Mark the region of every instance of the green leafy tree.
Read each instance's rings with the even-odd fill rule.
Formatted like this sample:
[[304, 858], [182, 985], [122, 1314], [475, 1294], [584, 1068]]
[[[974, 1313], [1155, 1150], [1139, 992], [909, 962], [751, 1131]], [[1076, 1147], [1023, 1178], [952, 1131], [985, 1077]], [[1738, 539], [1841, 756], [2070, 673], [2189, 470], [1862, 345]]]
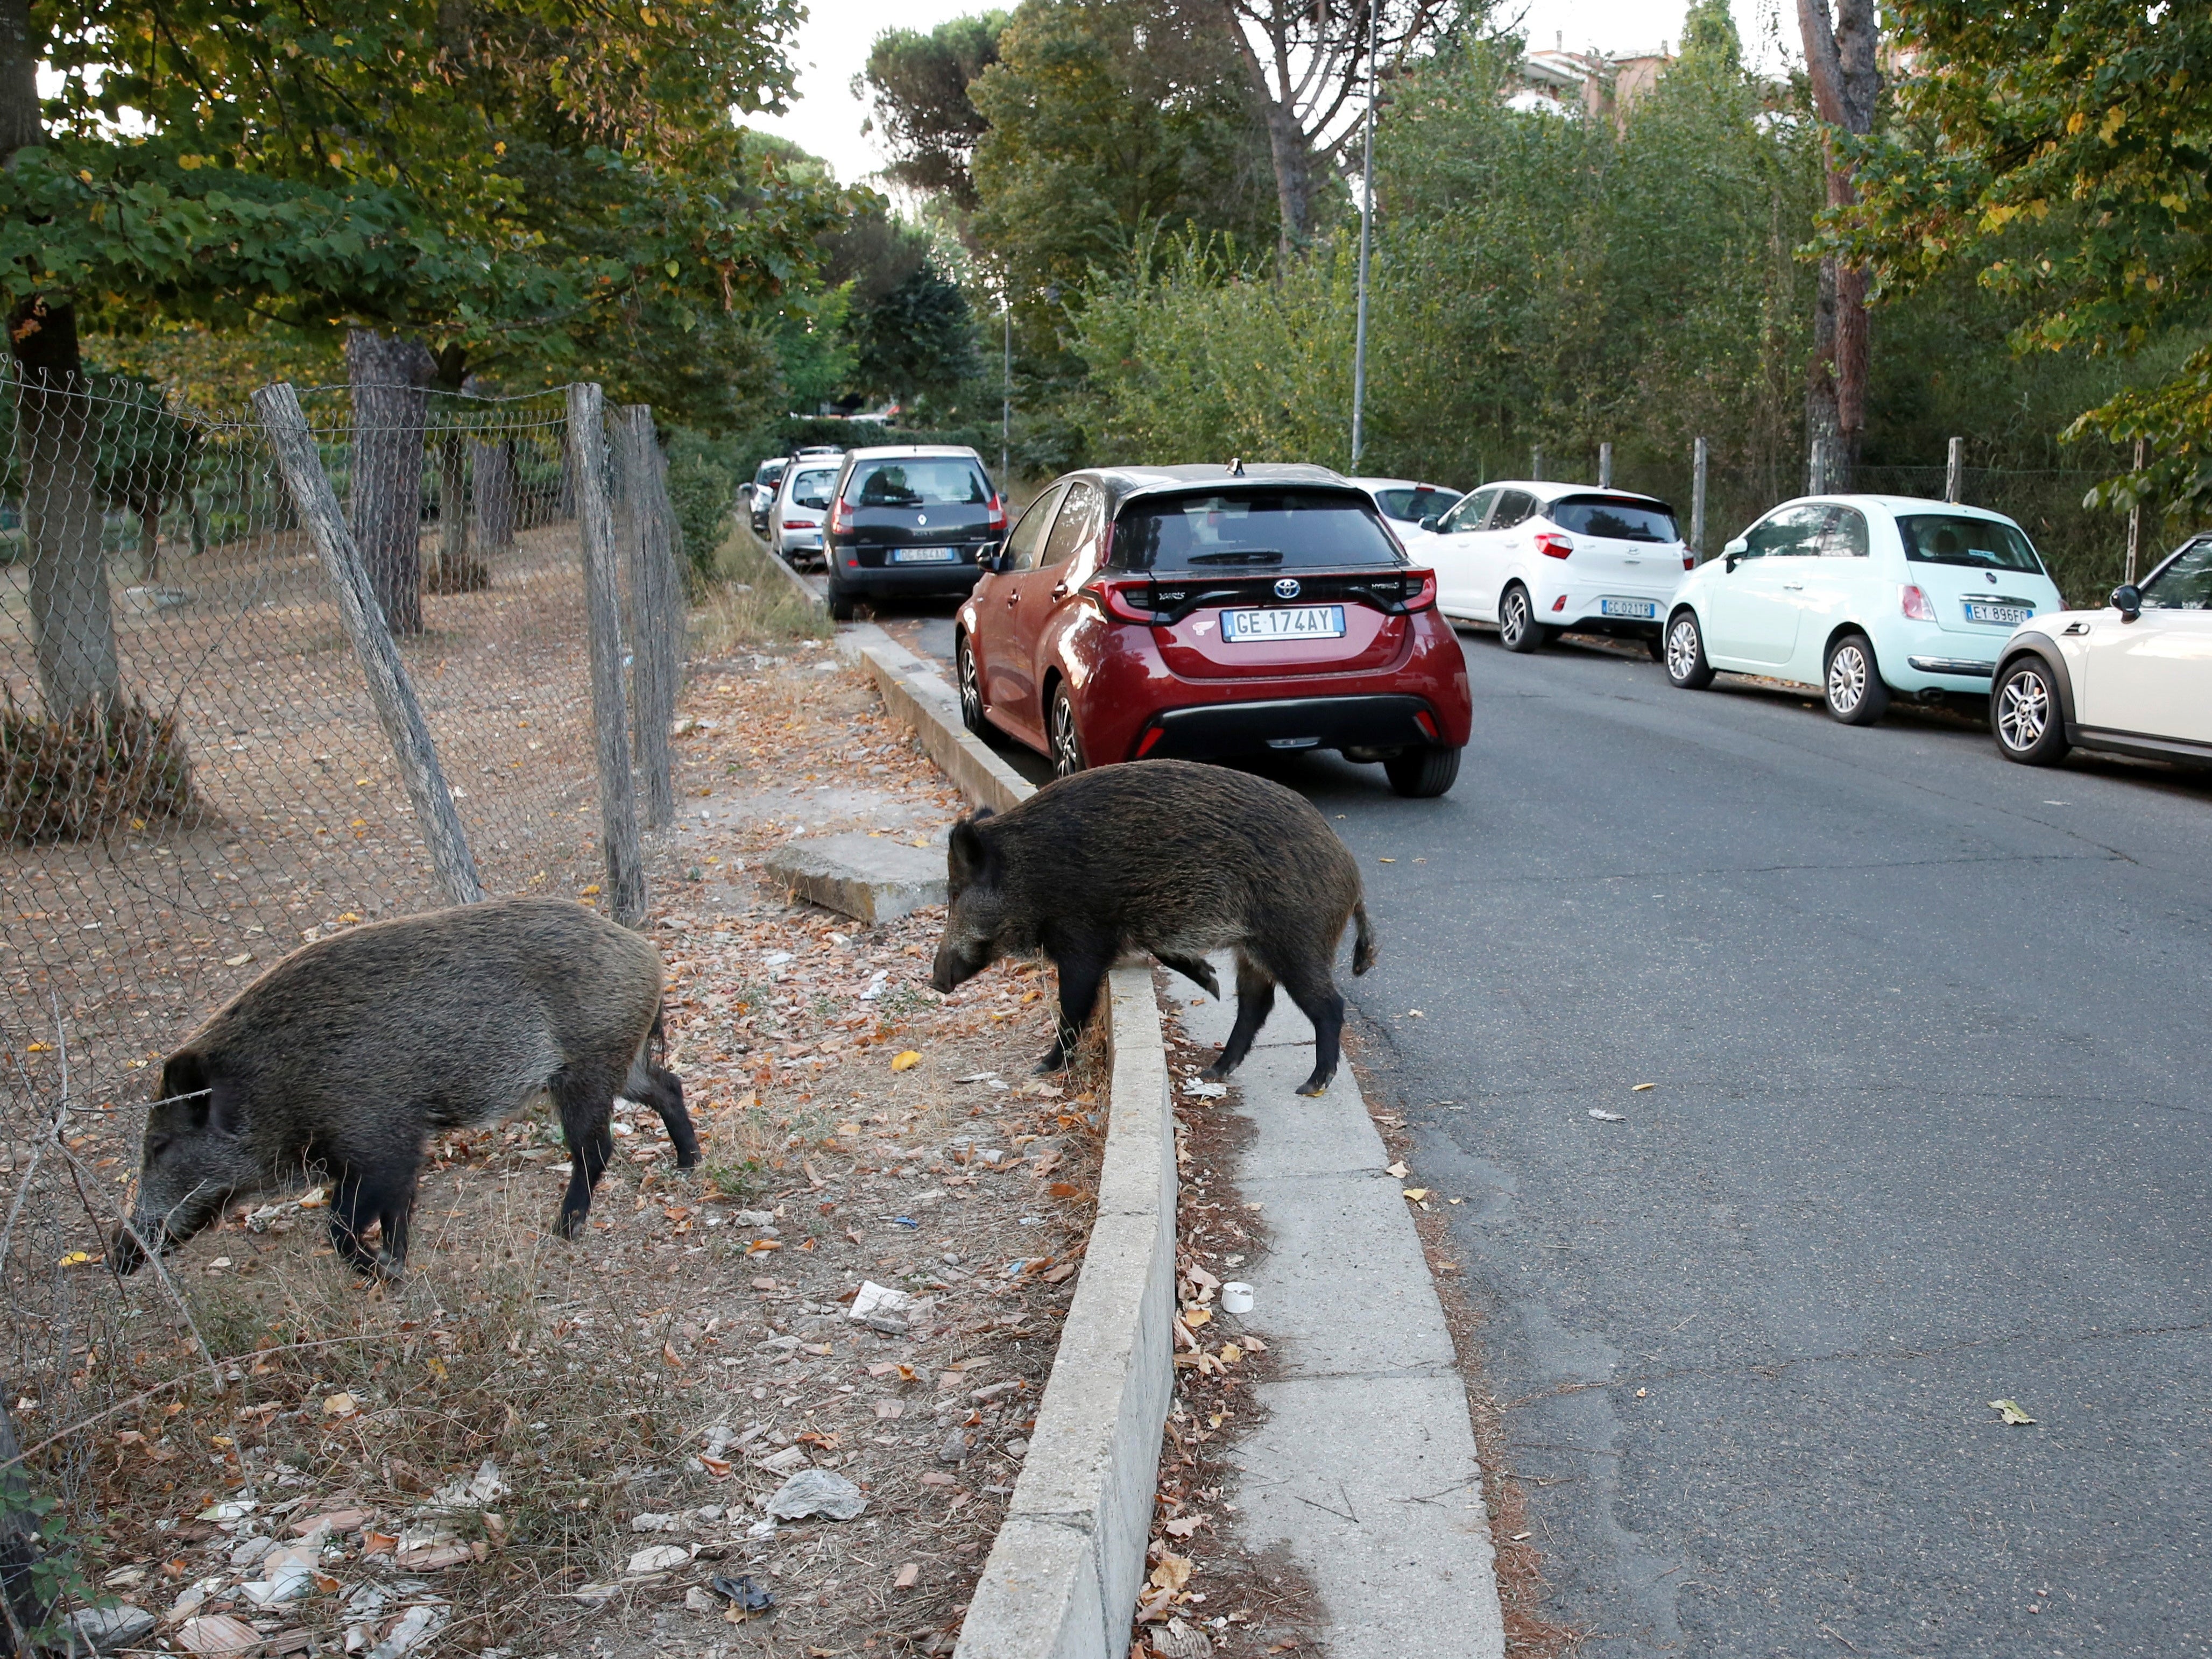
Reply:
[[925, 263], [866, 310], [859, 321], [853, 379], [858, 387], [908, 404], [921, 397], [939, 404], [952, 402], [960, 386], [978, 374], [973, 315], [960, 289]]
[[969, 97], [989, 125], [975, 149], [975, 231], [1032, 343], [1042, 349], [1097, 265], [1121, 265], [1139, 239], [1164, 227], [1227, 234], [1242, 246], [1265, 246], [1275, 231], [1271, 172], [1264, 143], [1247, 107], [1232, 46], [1211, 15], [1155, 0], [1024, 0], [1000, 38], [1000, 59], [969, 88]]
[[975, 148], [990, 125], [969, 96], [971, 86], [999, 58], [999, 39], [1008, 21], [1006, 12], [994, 11], [947, 21], [927, 33], [901, 29], [885, 30], [874, 42], [860, 80], [869, 89], [874, 110], [866, 129], [879, 132], [895, 157], [885, 173], [893, 181], [924, 194], [945, 196], [964, 212], [978, 206], [971, 169]]
[[1905, 74], [1896, 86], [1897, 121], [1858, 147], [1859, 202], [1834, 220], [1840, 246], [1872, 261], [1888, 295], [1925, 290], [1961, 268], [2019, 309], [2010, 337], [2016, 349], [2126, 358], [2185, 337], [2198, 349], [2154, 368], [2150, 382], [2119, 390], [2079, 416], [2073, 434], [2150, 441], [2155, 461], [2142, 476], [2115, 478], [2098, 493], [2100, 503], [2124, 506], [2152, 494], [2198, 504], [2212, 499], [2212, 347], [2204, 346], [2204, 295], [2212, 283], [2212, 9], [2201, 5], [2143, 6], [2122, 0], [2057, 0], [2027, 7], [1990, 0], [1899, 0], [1893, 17]]

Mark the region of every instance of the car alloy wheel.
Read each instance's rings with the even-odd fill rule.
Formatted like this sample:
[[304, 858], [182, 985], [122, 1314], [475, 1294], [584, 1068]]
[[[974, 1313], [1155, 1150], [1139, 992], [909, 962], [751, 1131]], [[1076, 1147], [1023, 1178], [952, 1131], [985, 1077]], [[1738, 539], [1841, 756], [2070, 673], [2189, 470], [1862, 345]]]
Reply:
[[1992, 698], [1991, 724], [2002, 753], [2008, 759], [2029, 764], [2050, 764], [2063, 757], [2068, 747], [2060, 710], [2049, 669], [2042, 660], [2030, 657], [2013, 665], [2005, 674]]
[[1051, 756], [1055, 777], [1068, 777], [1086, 769], [1086, 762], [1071, 696], [1064, 684], [1055, 690], [1049, 720]]
[[1671, 683], [1681, 689], [1703, 689], [1711, 684], [1714, 674], [1704, 654], [1700, 630], [1694, 613], [1686, 609], [1677, 613], [1668, 623], [1665, 637], [1663, 661]]
[[1889, 694], [1880, 676], [1869, 641], [1861, 635], [1852, 634], [1842, 637], [1830, 651], [1823, 680], [1826, 706], [1832, 717], [1846, 725], [1872, 725], [1886, 712]]
[[1523, 653], [1534, 651], [1541, 641], [1541, 631], [1534, 620], [1531, 601], [1526, 589], [1516, 583], [1507, 589], [1499, 605], [1499, 641], [1509, 651]]
[[956, 664], [961, 714], [965, 728], [976, 736], [985, 736], [987, 730], [978, 672], [969, 640], [964, 635], [958, 640], [956, 651]]

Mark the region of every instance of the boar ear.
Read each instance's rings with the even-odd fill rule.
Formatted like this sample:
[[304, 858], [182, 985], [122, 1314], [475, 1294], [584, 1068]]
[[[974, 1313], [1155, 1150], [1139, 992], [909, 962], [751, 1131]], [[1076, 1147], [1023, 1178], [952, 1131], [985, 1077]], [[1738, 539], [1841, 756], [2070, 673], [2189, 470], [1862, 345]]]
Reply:
[[953, 884], [960, 888], [988, 884], [995, 873], [994, 859], [991, 848], [978, 829], [979, 821], [991, 815], [988, 808], [981, 808], [972, 817], [960, 820], [951, 830], [948, 846], [948, 872]]
[[163, 1065], [157, 1103], [167, 1103], [170, 1111], [185, 1122], [196, 1127], [206, 1124], [212, 1106], [206, 1066], [203, 1056], [186, 1049], [169, 1057]]

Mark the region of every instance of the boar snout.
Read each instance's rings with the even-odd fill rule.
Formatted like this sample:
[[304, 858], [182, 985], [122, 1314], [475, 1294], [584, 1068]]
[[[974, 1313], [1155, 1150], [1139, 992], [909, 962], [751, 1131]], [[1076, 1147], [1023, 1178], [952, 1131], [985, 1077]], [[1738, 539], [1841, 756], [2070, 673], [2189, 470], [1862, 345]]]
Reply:
[[986, 942], [980, 945], [963, 942], [964, 949], [949, 938], [941, 942], [933, 962], [931, 984], [939, 994], [947, 994], [988, 967], [997, 953]]

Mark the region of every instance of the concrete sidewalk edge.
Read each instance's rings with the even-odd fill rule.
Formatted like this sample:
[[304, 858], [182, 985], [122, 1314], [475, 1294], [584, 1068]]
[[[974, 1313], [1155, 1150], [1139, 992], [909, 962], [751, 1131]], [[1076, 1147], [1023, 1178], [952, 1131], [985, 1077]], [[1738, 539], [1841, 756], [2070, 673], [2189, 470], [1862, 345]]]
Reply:
[[[1109, 1108], [1096, 1217], [1020, 1475], [966, 1615], [954, 1659], [1124, 1659], [1145, 1566], [1161, 1443], [1173, 1391], [1171, 1346], [1176, 1198], [1172, 1106], [1162, 1023], [1148, 965], [1116, 968], [1109, 982]], [[961, 724], [957, 695], [935, 671], [872, 623], [840, 629], [837, 648], [867, 670], [890, 713], [915, 728], [927, 752], [973, 801], [1003, 811], [1035, 791]]]

